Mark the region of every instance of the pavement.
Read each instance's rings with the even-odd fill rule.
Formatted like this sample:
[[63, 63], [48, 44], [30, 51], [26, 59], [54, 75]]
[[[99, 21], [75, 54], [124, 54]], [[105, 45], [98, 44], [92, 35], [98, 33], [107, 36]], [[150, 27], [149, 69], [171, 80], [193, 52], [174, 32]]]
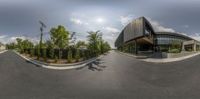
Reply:
[[70, 70], [65, 70], [61, 71], [48, 69], [39, 67], [28, 62], [22, 58], [11, 51], [7, 51], [7, 52], [0, 54], [0, 99], [200, 99], [200, 56], [196, 56], [183, 61], [174, 62], [166, 63], [152, 63], [140, 61], [134, 58], [123, 55], [112, 51], [105, 56], [86, 66], [82, 68]]
[[184, 56], [177, 57], [173, 58], [148, 58], [144, 56], [138, 56], [131, 54], [118, 51], [115, 52], [131, 57], [138, 59], [140, 61], [148, 62], [157, 63], [166, 63], [179, 61], [183, 61], [190, 58], [200, 55], [200, 52], [190, 53], [188, 53]]
[[1, 52], [0, 50], [0, 54], [1, 54], [7, 51], [8, 50], [2, 50]]
[[181, 61], [194, 57], [198, 55], [200, 55], [200, 52], [196, 52], [198, 53], [194, 53], [187, 55], [183, 56], [174, 58], [162, 58], [164, 59], [160, 58], [162, 59], [154, 58], [140, 59], [143, 61], [150, 62], [159, 63], [163, 63], [172, 62]]

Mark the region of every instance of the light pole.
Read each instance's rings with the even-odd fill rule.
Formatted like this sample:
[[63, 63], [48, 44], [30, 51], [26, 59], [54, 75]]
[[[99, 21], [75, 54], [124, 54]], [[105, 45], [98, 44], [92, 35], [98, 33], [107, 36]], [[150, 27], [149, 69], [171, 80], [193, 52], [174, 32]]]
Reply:
[[41, 21], [38, 22], [41, 24], [40, 31], [41, 32], [40, 39], [40, 50], [42, 48], [42, 44], [43, 36], [43, 29], [46, 28], [46, 25]]
[[42, 21], [39, 21], [40, 25], [41, 25], [40, 30], [41, 33], [40, 38], [40, 43], [39, 41], [40, 45], [39, 43], [38, 56], [38, 60], [40, 56], [40, 52], [42, 47], [43, 33], [43, 29], [47, 27], [46, 26]]

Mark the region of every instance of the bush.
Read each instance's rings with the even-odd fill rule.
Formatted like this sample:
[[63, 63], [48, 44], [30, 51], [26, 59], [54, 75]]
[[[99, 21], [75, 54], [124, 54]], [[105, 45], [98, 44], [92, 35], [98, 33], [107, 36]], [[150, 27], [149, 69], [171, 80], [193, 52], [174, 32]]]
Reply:
[[77, 62], [79, 61], [80, 57], [80, 53], [79, 49], [76, 49], [75, 58]]
[[49, 55], [52, 60], [54, 57], [54, 49], [52, 48], [53, 49], [49, 49]]
[[45, 61], [47, 61], [46, 49], [45, 47], [42, 51], [43, 55], [42, 53], [44, 60]]
[[37, 59], [39, 60], [41, 53], [40, 54], [40, 49], [41, 48], [37, 47]]
[[68, 55], [67, 59], [70, 64], [72, 61], [72, 52], [70, 48], [68, 51]]
[[33, 49], [29, 49], [31, 50], [30, 55], [32, 58], [35, 54], [35, 49], [31, 48]]
[[55, 63], [59, 62], [58, 61], [58, 56], [55, 56]]
[[59, 59], [63, 59], [62, 58], [63, 53], [61, 49], [59, 49], [59, 54], [58, 52], [59, 56]]
[[169, 50], [169, 53], [179, 53], [181, 51], [178, 49], [173, 49]]

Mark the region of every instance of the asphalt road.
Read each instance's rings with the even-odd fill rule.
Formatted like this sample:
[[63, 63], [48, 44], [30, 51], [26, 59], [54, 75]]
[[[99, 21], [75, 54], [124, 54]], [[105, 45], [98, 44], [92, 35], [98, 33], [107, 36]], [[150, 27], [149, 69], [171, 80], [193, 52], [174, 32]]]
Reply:
[[131, 57], [120, 54], [113, 51], [106, 55], [102, 58], [91, 64], [86, 67], [74, 70], [65, 70], [61, 71], [57, 70], [52, 70], [39, 67], [27, 62], [22, 58], [10, 51], [0, 54], [0, 99], [200, 99], [200, 55], [183, 61], [161, 64], [150, 63], [138, 61], [138, 60]]

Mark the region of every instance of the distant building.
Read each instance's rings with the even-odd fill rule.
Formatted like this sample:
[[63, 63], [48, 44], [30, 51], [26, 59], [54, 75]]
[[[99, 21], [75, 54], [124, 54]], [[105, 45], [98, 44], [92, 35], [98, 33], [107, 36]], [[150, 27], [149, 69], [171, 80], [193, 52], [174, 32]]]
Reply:
[[170, 48], [173, 44], [174, 43], [179, 43], [180, 45], [179, 47], [180, 51], [199, 51], [200, 49], [200, 42], [195, 40], [192, 38], [185, 35], [179, 33], [165, 32], [155, 32], [150, 22], [144, 17], [141, 17], [136, 19], [131, 22], [126, 26], [125, 27], [119, 35], [115, 42], [115, 47], [116, 45], [117, 49], [122, 51], [134, 54], [146, 53], [163, 52], [169, 52]]

